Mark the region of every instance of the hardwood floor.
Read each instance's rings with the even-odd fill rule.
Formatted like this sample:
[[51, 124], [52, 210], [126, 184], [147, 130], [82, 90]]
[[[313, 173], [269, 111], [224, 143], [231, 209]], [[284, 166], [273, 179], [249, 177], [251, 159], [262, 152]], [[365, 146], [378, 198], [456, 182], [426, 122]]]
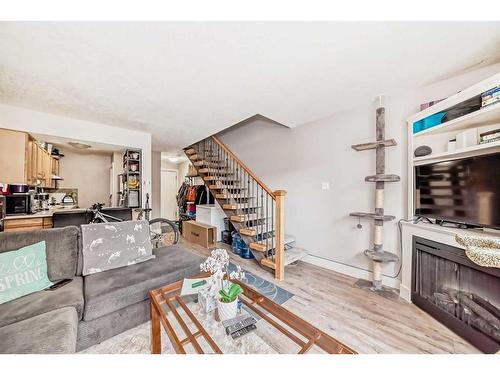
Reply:
[[[231, 255], [231, 261], [245, 269], [266, 279], [295, 294], [293, 298], [285, 302], [283, 306], [354, 349], [360, 353], [480, 353], [478, 350], [437, 321], [414, 305], [403, 300], [392, 301], [353, 286], [356, 279], [304, 262], [285, 267], [285, 281], [276, 281], [270, 272], [262, 268], [253, 260], [246, 260], [232, 253], [227, 245], [222, 244], [218, 247], [225, 247]], [[197, 254], [205, 256], [209, 254], [208, 250], [192, 244], [184, 242], [187, 247]], [[264, 336], [273, 332], [261, 332]]]

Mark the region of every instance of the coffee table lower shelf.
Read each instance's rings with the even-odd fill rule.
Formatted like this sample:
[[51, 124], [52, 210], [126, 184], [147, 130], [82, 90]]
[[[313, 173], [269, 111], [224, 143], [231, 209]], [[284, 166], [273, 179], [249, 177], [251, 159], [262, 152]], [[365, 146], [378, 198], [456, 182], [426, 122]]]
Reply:
[[[186, 348], [190, 344], [198, 354], [204, 354], [208, 346], [214, 353], [223, 354], [216, 342], [207, 331], [194, 312], [190, 308], [188, 300], [180, 295], [182, 280], [149, 292], [151, 313], [151, 353], [156, 354], [161, 353], [161, 326], [163, 326], [176, 353], [183, 354], [187, 353]], [[305, 354], [313, 348], [318, 348], [325, 353], [334, 354], [356, 354], [355, 351], [273, 301], [239, 281], [232, 281], [239, 284], [243, 288], [243, 293], [240, 297], [244, 305], [255, 314], [298, 346], [297, 354]], [[181, 339], [174, 328], [174, 321], [169, 321], [169, 312], [171, 312], [170, 319], [175, 319], [185, 337]], [[204, 339], [206, 343], [204, 351], [199, 339]], [[193, 277], [207, 277], [205, 273]]]

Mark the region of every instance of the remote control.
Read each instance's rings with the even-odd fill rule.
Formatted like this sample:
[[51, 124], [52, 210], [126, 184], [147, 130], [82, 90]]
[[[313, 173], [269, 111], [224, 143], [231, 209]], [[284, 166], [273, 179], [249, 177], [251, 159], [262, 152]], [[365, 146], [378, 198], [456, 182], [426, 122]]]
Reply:
[[225, 328], [236, 323], [241, 321], [251, 316], [248, 314], [243, 314], [241, 315], [237, 315], [236, 317], [222, 321], [222, 323], [224, 327]]
[[248, 317], [232, 325], [226, 327], [226, 334], [229, 335], [234, 333], [235, 332], [247, 327], [255, 324], [256, 323], [256, 319], [250, 316], [248, 316]]
[[239, 338], [252, 331], [256, 329], [256, 325], [255, 324], [251, 324], [253, 325], [248, 326], [237, 331], [231, 334], [232, 338], [235, 339]]

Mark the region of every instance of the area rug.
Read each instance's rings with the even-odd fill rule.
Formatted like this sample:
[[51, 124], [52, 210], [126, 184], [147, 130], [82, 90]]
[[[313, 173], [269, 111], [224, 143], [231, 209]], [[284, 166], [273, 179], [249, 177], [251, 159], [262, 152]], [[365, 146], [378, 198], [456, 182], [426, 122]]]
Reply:
[[[217, 344], [223, 353], [240, 354], [277, 354], [276, 350], [267, 343], [264, 339], [259, 336], [259, 325], [267, 323], [258, 321], [256, 330], [236, 340], [226, 335], [223, 327], [221, 323], [216, 321], [213, 315], [214, 313], [205, 314], [200, 311], [200, 304], [191, 302], [189, 305], [190, 310], [194, 313], [207, 332]], [[80, 354], [150, 354], [150, 321], [120, 334], [78, 353]], [[161, 331], [162, 354], [176, 354], [164, 329], [162, 326]], [[186, 338], [178, 322], [172, 313], [168, 313], [168, 319], [181, 339]], [[188, 326], [191, 332], [196, 332], [197, 328], [190, 321], [187, 317], [184, 311], [180, 308], [179, 312]], [[213, 353], [212, 349], [204, 339], [200, 338], [197, 340], [204, 353]], [[186, 345], [185, 349], [187, 353], [197, 353], [192, 345]]]
[[[245, 274], [245, 278], [241, 281], [250, 287], [266, 297], [272, 300], [278, 304], [282, 304], [294, 296], [294, 294], [280, 287], [275, 284], [260, 277], [248, 271], [244, 270]], [[230, 262], [229, 267], [229, 272], [236, 270], [236, 266]]]
[[[193, 303], [190, 307], [197, 316], [204, 327], [224, 353], [256, 353], [269, 354], [276, 353], [276, 350], [267, 343], [264, 339], [259, 336], [259, 325], [268, 323], [261, 321], [257, 322], [257, 330], [246, 335], [239, 339], [234, 340], [230, 337], [226, 336], [221, 324], [214, 319], [212, 315], [213, 313], [205, 315], [196, 313], [199, 308], [199, 304]], [[150, 322], [147, 322], [93, 346], [78, 353], [87, 354], [146, 354], [150, 353]], [[245, 277], [242, 281], [253, 289], [257, 291], [278, 304], [282, 304], [294, 296], [294, 294], [248, 271], [245, 271]], [[174, 354], [175, 352], [164, 329], [162, 327], [162, 353], [169, 354]], [[181, 332], [176, 319], [169, 312], [169, 321], [173, 323], [177, 332]], [[206, 353], [212, 352], [208, 345], [204, 345], [203, 340], [200, 344]], [[230, 272], [236, 269], [235, 264], [230, 264], [229, 267]], [[189, 352], [194, 352], [192, 345], [186, 350]], [[193, 332], [196, 331], [196, 327], [191, 327]], [[258, 321], [261, 318], [253, 314]]]

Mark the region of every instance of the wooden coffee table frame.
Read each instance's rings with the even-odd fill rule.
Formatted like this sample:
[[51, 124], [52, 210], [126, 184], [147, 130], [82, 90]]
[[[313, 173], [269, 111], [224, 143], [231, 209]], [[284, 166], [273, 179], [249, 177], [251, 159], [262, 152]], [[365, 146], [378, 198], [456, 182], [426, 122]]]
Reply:
[[[161, 325], [163, 325], [176, 353], [185, 354], [185, 346], [191, 343], [198, 354], [204, 354], [203, 350], [196, 339], [201, 336], [205, 339], [215, 353], [223, 354], [220, 349], [188, 307], [186, 303], [180, 295], [182, 280], [149, 292], [151, 315], [151, 353], [156, 354], [161, 354]], [[300, 347], [298, 354], [303, 354], [309, 351], [312, 347], [316, 346], [331, 354], [356, 354], [355, 351], [271, 300], [239, 281], [233, 280], [231, 281], [237, 283], [243, 288], [243, 293], [240, 297], [243, 304], [285, 335]], [[180, 340], [172, 325], [167, 318], [167, 313], [161, 306], [166, 305], [178, 322], [187, 338]], [[198, 330], [192, 333], [177, 309], [182, 308]], [[306, 340], [301, 339], [289, 330], [286, 325], [305, 338]], [[207, 277], [207, 274], [200, 274], [193, 277]], [[174, 306], [176, 301], [180, 307]]]

